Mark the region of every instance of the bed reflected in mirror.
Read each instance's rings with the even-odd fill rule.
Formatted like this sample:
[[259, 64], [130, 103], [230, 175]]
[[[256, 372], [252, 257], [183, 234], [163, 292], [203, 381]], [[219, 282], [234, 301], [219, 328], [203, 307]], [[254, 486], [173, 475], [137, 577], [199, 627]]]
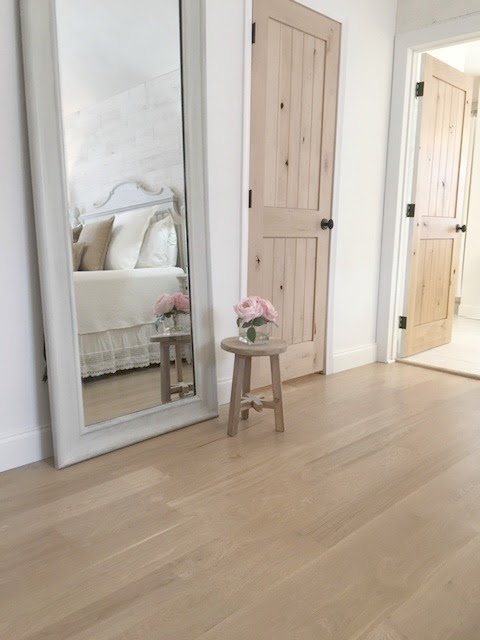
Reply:
[[177, 0], [56, 0], [63, 135], [69, 223], [71, 228], [73, 271], [85, 424], [92, 425], [195, 395], [191, 336], [183, 146], [182, 81], [180, 46], [180, 12]]

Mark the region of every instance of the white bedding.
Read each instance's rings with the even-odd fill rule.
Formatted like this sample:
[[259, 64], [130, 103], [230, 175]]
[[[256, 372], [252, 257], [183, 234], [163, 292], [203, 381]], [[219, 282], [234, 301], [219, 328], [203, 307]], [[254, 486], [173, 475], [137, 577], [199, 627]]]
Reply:
[[124, 329], [154, 322], [153, 304], [161, 294], [182, 291], [182, 284], [178, 277], [184, 275], [183, 269], [176, 267], [158, 267], [126, 270], [85, 271], [73, 272], [78, 328], [80, 335], [118, 329]]

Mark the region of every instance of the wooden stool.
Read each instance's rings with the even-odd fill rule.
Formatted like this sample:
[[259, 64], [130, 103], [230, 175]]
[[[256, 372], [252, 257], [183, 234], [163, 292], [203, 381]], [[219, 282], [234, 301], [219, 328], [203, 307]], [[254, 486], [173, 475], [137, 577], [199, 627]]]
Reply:
[[[235, 358], [228, 423], [228, 435], [233, 436], [237, 434], [240, 415], [247, 420], [250, 408], [260, 411], [264, 408], [274, 409], [276, 431], [283, 432], [284, 426], [282, 388], [279, 361], [279, 355], [287, 350], [287, 343], [280, 339], [270, 339], [267, 343], [251, 344], [242, 343], [236, 336], [224, 339], [221, 343], [221, 349], [235, 354]], [[272, 380], [273, 399], [269, 401], [250, 395], [251, 375], [251, 358], [258, 356], [270, 356], [270, 361]]]
[[[172, 393], [179, 393], [181, 398], [187, 393], [193, 390], [193, 384], [189, 384], [183, 383], [183, 376], [182, 355], [181, 351], [182, 345], [190, 344], [191, 340], [191, 335], [188, 331], [184, 333], [168, 334], [159, 334], [151, 337], [150, 342], [160, 342], [161, 358], [160, 370], [161, 374], [161, 398], [162, 404], [170, 402]], [[172, 386], [170, 374], [170, 347], [175, 346], [175, 362], [177, 373], [177, 384]]]

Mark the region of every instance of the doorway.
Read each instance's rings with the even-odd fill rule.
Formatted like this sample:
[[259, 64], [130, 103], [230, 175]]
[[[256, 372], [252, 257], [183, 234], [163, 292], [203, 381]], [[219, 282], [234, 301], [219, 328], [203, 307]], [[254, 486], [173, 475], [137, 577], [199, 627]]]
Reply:
[[475, 178], [480, 173], [480, 135], [478, 129], [479, 122], [477, 116], [480, 81], [480, 39], [429, 51], [428, 54], [471, 77], [473, 81], [472, 102], [467, 115], [470, 120], [468, 146], [466, 152], [465, 183], [465, 195], [461, 215], [460, 228], [465, 231], [459, 233], [459, 248], [457, 262], [457, 271], [453, 293], [453, 307], [452, 330], [450, 339], [444, 345], [420, 351], [403, 359], [408, 363], [476, 377], [480, 377], [480, 189]]
[[[403, 128], [396, 140], [405, 146], [396, 159], [404, 162], [404, 169], [398, 171], [396, 193], [390, 181], [393, 177], [391, 156], [399, 151], [394, 142], [390, 149], [386, 202], [395, 194], [400, 211], [397, 211], [398, 229], [394, 233], [386, 212], [386, 228], [395, 239], [394, 251], [398, 266], [395, 287], [389, 290], [388, 284], [380, 293], [379, 316], [379, 333], [380, 359], [388, 361], [400, 358], [403, 362], [480, 378], [480, 189], [474, 177], [480, 170], [480, 135], [478, 131], [477, 107], [480, 79], [480, 41], [478, 38], [446, 46], [418, 47], [416, 51], [400, 43], [406, 54], [406, 66], [411, 72], [411, 83], [407, 80], [406, 87], [420, 92], [413, 105], [409, 95], [405, 95]], [[452, 215], [449, 240], [438, 240], [430, 218], [425, 221], [425, 207], [421, 204], [421, 211], [408, 210], [423, 186], [415, 180], [422, 180], [422, 155], [429, 143], [422, 135], [422, 89], [418, 85], [429, 58], [433, 59], [434, 64], [471, 78], [471, 98], [465, 108], [465, 120], [462, 124], [465, 135], [462, 152], [465, 156], [459, 173], [457, 210], [451, 214], [446, 211], [426, 214], [445, 217]], [[455, 103], [455, 91], [449, 85], [446, 97], [436, 90], [437, 112], [431, 114], [431, 129], [438, 128], [438, 118], [448, 118], [447, 104]], [[416, 247], [412, 231], [413, 224], [421, 227], [428, 246], [444, 244], [443, 256]], [[445, 178], [445, 167], [439, 171], [437, 166], [435, 189], [448, 192], [449, 180]], [[420, 285], [412, 291], [412, 260], [415, 256], [423, 264], [416, 269]], [[421, 330], [421, 339], [412, 340], [408, 338], [409, 322]], [[385, 330], [385, 304], [390, 293], [392, 305], [389, 319], [390, 329]], [[430, 307], [440, 320], [429, 325], [428, 311]], [[399, 124], [398, 112], [392, 106], [392, 126], [394, 120]], [[438, 328], [443, 321], [443, 328], [449, 324], [448, 330], [440, 336]], [[452, 269], [441, 267], [449, 258], [452, 263]], [[445, 282], [451, 288], [447, 296], [442, 294], [446, 289]], [[429, 281], [434, 275], [436, 279], [429, 291]], [[406, 219], [408, 215], [417, 216], [415, 221]], [[427, 155], [434, 156], [432, 144]], [[395, 91], [399, 93], [398, 74]], [[452, 143], [447, 136], [445, 146]]]

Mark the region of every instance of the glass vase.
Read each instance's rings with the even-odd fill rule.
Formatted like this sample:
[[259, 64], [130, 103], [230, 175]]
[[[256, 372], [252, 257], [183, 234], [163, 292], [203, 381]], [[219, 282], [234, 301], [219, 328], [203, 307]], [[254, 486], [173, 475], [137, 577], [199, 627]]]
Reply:
[[244, 343], [253, 345], [258, 344], [263, 344], [269, 341], [269, 326], [270, 325], [266, 324], [258, 327], [253, 327], [255, 331], [255, 340], [251, 339], [248, 334], [249, 327], [239, 326], [239, 340]]
[[164, 322], [164, 328], [163, 333], [166, 335], [173, 335], [183, 333], [186, 331], [184, 324], [180, 316], [185, 314], [172, 314], [171, 316], [165, 317]]

